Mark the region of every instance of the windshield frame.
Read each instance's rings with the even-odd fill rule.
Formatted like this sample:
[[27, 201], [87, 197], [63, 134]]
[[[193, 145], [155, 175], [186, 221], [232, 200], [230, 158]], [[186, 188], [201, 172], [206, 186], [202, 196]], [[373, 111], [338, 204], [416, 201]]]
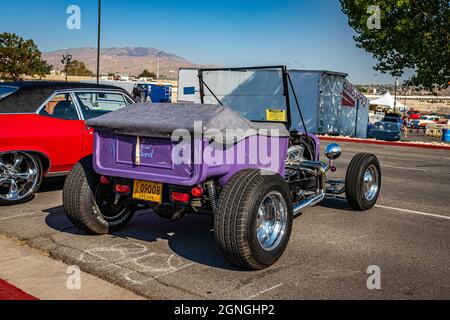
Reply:
[[[276, 123], [284, 123], [289, 131], [291, 128], [292, 122], [291, 105], [289, 93], [289, 82], [289, 77], [286, 66], [258, 66], [256, 67], [246, 67], [224, 68], [202, 68], [198, 69], [198, 73], [200, 88], [200, 98], [201, 104], [205, 104], [205, 89], [209, 91], [217, 102], [222, 106], [224, 106], [220, 100], [204, 81], [204, 72], [224, 71], [237, 72], [249, 71], [266, 70], [270, 70], [281, 71], [282, 79], [283, 92], [283, 96], [285, 96], [286, 104], [286, 121]], [[253, 122], [272, 123], [276, 122], [274, 121], [254, 120], [246, 119]], [[306, 130], [306, 126], [304, 129]]]

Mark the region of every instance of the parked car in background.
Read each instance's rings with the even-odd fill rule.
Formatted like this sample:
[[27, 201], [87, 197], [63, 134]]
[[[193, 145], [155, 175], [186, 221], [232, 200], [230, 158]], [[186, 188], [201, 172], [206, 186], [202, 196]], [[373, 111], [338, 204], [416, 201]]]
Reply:
[[411, 121], [420, 119], [421, 115], [422, 114], [418, 111], [409, 111], [407, 115], [408, 119]]
[[449, 125], [450, 125], [450, 115], [446, 115], [440, 119], [438, 123], [440, 124]]
[[402, 121], [402, 115], [397, 113], [386, 113], [384, 118], [383, 118], [382, 122], [387, 122], [400, 123], [401, 125]]
[[122, 89], [116, 87], [92, 84], [49, 82], [14, 82], [0, 83], [0, 205], [15, 204], [29, 200], [38, 189], [43, 177], [60, 176], [68, 174], [74, 165], [82, 158], [92, 153], [93, 137], [91, 129], [86, 126], [85, 121], [122, 108], [134, 103], [130, 95]]
[[370, 130], [368, 134], [369, 138], [388, 141], [400, 141], [402, 137], [401, 123], [389, 122], [384, 121], [380, 122], [374, 124]]
[[411, 126], [414, 128], [420, 128], [425, 129], [428, 124], [437, 123], [440, 121], [440, 117], [436, 115], [423, 115], [425, 116], [421, 116], [421, 118], [417, 120], [413, 120]]

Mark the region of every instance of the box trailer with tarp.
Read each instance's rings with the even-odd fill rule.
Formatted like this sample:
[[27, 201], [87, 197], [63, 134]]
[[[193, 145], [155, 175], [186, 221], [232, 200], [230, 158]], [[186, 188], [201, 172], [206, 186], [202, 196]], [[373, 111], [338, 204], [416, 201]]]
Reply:
[[[295, 105], [298, 99], [307, 131], [318, 134], [343, 135], [354, 135], [365, 138], [367, 129], [367, 121], [368, 113], [360, 110], [360, 115], [357, 120], [357, 110], [348, 110], [348, 106], [343, 106], [344, 91], [347, 74], [344, 73], [325, 71], [287, 70], [289, 85], [284, 86], [289, 92], [282, 92], [283, 88], [280, 84], [283, 80], [283, 76], [280, 71], [266, 67], [255, 67], [251, 68], [180, 69], [179, 74], [178, 102], [207, 103], [220, 103], [224, 105], [233, 104], [234, 106], [254, 104], [264, 104], [267, 110], [276, 110], [285, 103], [286, 95], [288, 99], [287, 103]], [[293, 112], [291, 129], [304, 130], [299, 112]]]

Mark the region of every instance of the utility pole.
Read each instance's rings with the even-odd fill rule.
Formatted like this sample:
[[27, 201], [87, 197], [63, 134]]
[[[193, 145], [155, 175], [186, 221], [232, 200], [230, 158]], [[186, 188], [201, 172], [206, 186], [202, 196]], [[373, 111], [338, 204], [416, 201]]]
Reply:
[[398, 81], [398, 76], [396, 76], [395, 85], [395, 91], [394, 106], [394, 114], [396, 111], [397, 101], [397, 97]]
[[374, 95], [377, 94], [377, 88], [376, 90], [377, 80], [377, 75], [375, 72], [374, 77], [373, 92]]
[[404, 115], [406, 118], [407, 114], [406, 106], [407, 100], [407, 95], [409, 92], [409, 84], [405, 84], [403, 87], [404, 95]]
[[157, 80], [159, 80], [160, 76], [160, 57], [162, 54], [162, 52], [158, 52], [157, 55]]
[[68, 75], [70, 63], [72, 59], [72, 55], [71, 55], [67, 53], [64, 55], [63, 56], [61, 62], [64, 66], [65, 64], [65, 81], [68, 82]]
[[99, 84], [100, 76], [100, 59], [101, 41], [101, 0], [98, 0], [98, 29], [97, 56], [97, 84]]

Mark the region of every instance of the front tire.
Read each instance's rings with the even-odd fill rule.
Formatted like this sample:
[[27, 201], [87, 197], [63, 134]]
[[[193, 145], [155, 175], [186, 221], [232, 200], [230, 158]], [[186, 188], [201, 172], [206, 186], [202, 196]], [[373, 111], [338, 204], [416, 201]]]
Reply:
[[114, 203], [115, 197], [112, 184], [108, 185], [102, 185], [99, 181], [99, 177], [93, 169], [92, 162], [92, 156], [88, 156], [77, 163], [66, 180], [63, 191], [63, 203], [66, 214], [69, 220], [77, 227], [90, 233], [102, 235], [111, 233], [123, 229], [132, 218], [135, 212], [135, 208], [121, 200], [116, 204]]
[[382, 179], [380, 163], [376, 156], [372, 154], [360, 153], [353, 158], [349, 166], [346, 177], [346, 197], [350, 207], [357, 211], [365, 211], [374, 207], [379, 197]]
[[293, 219], [292, 197], [288, 185], [284, 179], [278, 174], [262, 175], [260, 170], [244, 170], [233, 176], [222, 191], [215, 217], [215, 235], [218, 246], [228, 261], [233, 264], [248, 269], [259, 270], [267, 268], [279, 260], [286, 248], [291, 234]]

